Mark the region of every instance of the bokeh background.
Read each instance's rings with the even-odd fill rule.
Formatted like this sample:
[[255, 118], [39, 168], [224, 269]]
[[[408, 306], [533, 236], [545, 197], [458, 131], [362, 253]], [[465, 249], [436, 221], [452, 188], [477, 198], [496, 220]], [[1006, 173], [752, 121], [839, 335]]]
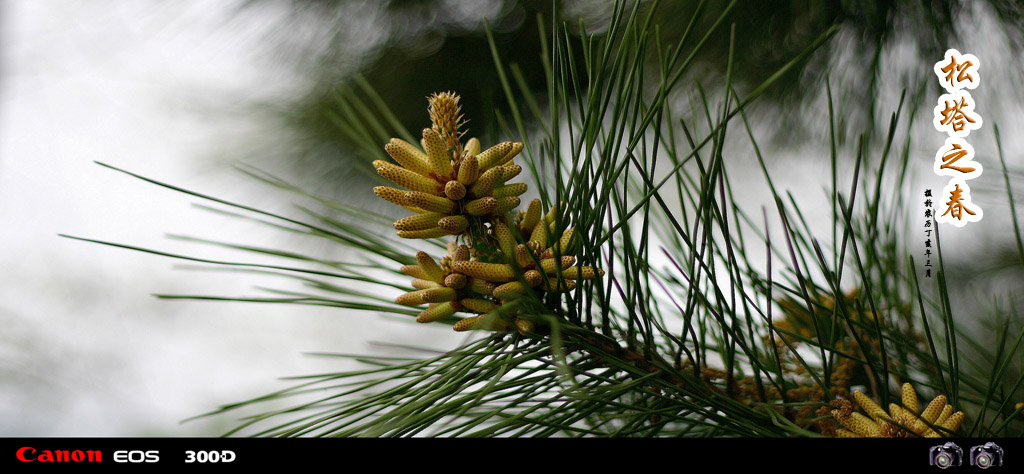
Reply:
[[[602, 33], [612, 8], [607, 1], [419, 0], [224, 0], [220, 1], [8, 0], [0, 3], [0, 349], [0, 436], [204, 436], [224, 433], [235, 421], [224, 416], [181, 423], [216, 407], [287, 386], [276, 377], [342, 369], [347, 362], [306, 356], [305, 352], [377, 353], [396, 349], [391, 343], [446, 349], [464, 339], [444, 329], [419, 326], [401, 319], [327, 308], [157, 300], [151, 293], [243, 295], [280, 282], [255, 276], [179, 268], [182, 261], [59, 237], [65, 234], [230, 261], [260, 261], [252, 256], [173, 238], [188, 235], [345, 258], [338, 249], [195, 208], [197, 200], [94, 164], [100, 161], [171, 184], [277, 212], [294, 213], [289, 195], [274, 192], [233, 169], [238, 162], [260, 167], [322, 196], [394, 213], [368, 193], [375, 181], [367, 157], [359, 154], [327, 116], [338, 109], [336, 95], [360, 76], [373, 85], [405, 126], [415, 131], [427, 124], [424, 96], [443, 89], [461, 92], [471, 134], [490, 142], [499, 137], [495, 115], [508, 112], [484, 33], [486, 18], [503, 61], [520, 71], [526, 85], [544, 100], [540, 24], [548, 34], [552, 19], [570, 25], [569, 33]], [[828, 169], [825, 83], [834, 89], [844, 161], [853, 162], [852, 145], [863, 131], [877, 147], [904, 90], [911, 106], [897, 141], [913, 144], [906, 205], [916, 210], [922, 189], [940, 190], [946, 182], [931, 172], [931, 159], [945, 137], [931, 127], [931, 110], [941, 92], [931, 67], [949, 47], [981, 58], [982, 87], [973, 92], [986, 125], [968, 137], [986, 171], [970, 185], [986, 219], [977, 225], [945, 231], [946, 268], [958, 292], [959, 315], [991, 303], [996, 294], [1013, 308], [1024, 309], [1024, 265], [1019, 261], [993, 129], [998, 124], [1016, 200], [1024, 203], [1024, 21], [1017, 1], [743, 1], [735, 6], [729, 19], [737, 24], [737, 90], [750, 90], [836, 24], [840, 32], [750, 110], [759, 140], [781, 179], [812, 215], [831, 215], [824, 188]], [[713, 93], [724, 76], [728, 28], [712, 39], [681, 89], [694, 91], [696, 82]], [[662, 1], [654, 18], [667, 45], [682, 34], [698, 2]], [[751, 184], [761, 179], [748, 144], [741, 139], [729, 149], [737, 164], [732, 179], [744, 179], [743, 164], [749, 164]], [[919, 212], [906, 241], [916, 259], [924, 253]], [[696, 31], [704, 31], [727, 4], [711, 0], [701, 14]], [[739, 197], [755, 207], [768, 202], [766, 188], [753, 185]], [[681, 117], [689, 113], [691, 94], [674, 97]]]

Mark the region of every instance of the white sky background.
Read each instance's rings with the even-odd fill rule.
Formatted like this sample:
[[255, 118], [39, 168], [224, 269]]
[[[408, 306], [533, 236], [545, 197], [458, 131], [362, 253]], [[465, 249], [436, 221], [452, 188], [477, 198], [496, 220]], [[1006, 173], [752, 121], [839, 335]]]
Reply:
[[[220, 434], [233, 424], [231, 416], [180, 424], [181, 420], [227, 404], [289, 386], [275, 377], [341, 370], [350, 366], [300, 355], [304, 351], [375, 353], [368, 340], [443, 346], [438, 337], [453, 337], [447, 329], [385, 320], [374, 315], [308, 307], [155, 300], [150, 293], [255, 294], [252, 285], [280, 283], [243, 276], [175, 270], [171, 259], [57, 237], [62, 233], [202, 256], [251, 261], [253, 257], [166, 239], [163, 233], [179, 233], [275, 247], [295, 245], [275, 231], [198, 211], [189, 204], [199, 201], [96, 165], [95, 159], [172, 184], [260, 207], [287, 210], [286, 203], [228, 168], [262, 144], [252, 141], [270, 126], [249, 108], [253, 102], [274, 102], [305, 84], [269, 57], [258, 13], [236, 22], [229, 2], [9, 0], [0, 4], [0, 311], [0, 436], [198, 436]], [[973, 40], [960, 50], [982, 58], [982, 90], [975, 94], [986, 127], [968, 137], [984, 161], [986, 186], [1003, 189], [989, 124], [999, 121], [1010, 165], [1020, 167], [1021, 98], [1012, 90], [1019, 82], [1020, 54]], [[912, 172], [935, 191], [946, 181], [932, 176], [930, 160], [944, 137], [919, 116]], [[810, 171], [775, 174], [782, 184], [811, 201], [825, 195], [813, 174], [828, 171], [819, 149], [800, 150], [818, 157]], [[974, 200], [985, 206], [986, 223], [1004, 232], [1008, 226], [1004, 194], [990, 193]], [[986, 237], [969, 227], [944, 233], [952, 244]], [[886, 117], [897, 104], [900, 85], [894, 80], [885, 92]], [[739, 191], [739, 198], [759, 206], [768, 200]], [[754, 163], [743, 139], [736, 158]], [[920, 247], [924, 235], [909, 239]]]
[[185, 436], [222, 434], [233, 422], [230, 416], [180, 424], [183, 419], [287, 386], [276, 377], [346, 369], [342, 363], [302, 356], [304, 351], [373, 353], [370, 339], [414, 343], [435, 331], [366, 314], [307, 307], [155, 300], [150, 293], [253, 295], [252, 285], [281, 283], [218, 273], [173, 270], [176, 260], [57, 237], [61, 233], [197, 255], [251, 261], [251, 256], [165, 239], [165, 232], [282, 247], [281, 236], [257, 226], [215, 216], [191, 207], [196, 200], [93, 164], [94, 159], [169, 183], [253, 205], [285, 208], [229, 168], [251, 144], [253, 131], [268, 126], [246, 108], [254, 101], [272, 101], [302, 85], [265, 56], [259, 21], [231, 22], [230, 2], [70, 1], [5, 1], [0, 12], [2, 54], [0, 96], [0, 308], [0, 436]]

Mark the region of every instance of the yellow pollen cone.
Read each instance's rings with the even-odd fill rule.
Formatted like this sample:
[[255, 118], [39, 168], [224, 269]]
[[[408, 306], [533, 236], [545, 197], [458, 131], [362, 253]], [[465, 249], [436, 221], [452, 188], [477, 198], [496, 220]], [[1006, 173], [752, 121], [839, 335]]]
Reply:
[[497, 205], [498, 201], [493, 197], [487, 196], [468, 202], [464, 208], [465, 212], [471, 215], [478, 216], [483, 216], [489, 214]]
[[511, 259], [514, 255], [516, 244], [515, 239], [509, 228], [503, 223], [499, 222], [494, 225], [494, 234], [497, 239], [502, 252], [506, 259]]
[[496, 165], [513, 149], [513, 143], [507, 141], [495, 145], [476, 155], [477, 157], [480, 170], [487, 170]]
[[869, 415], [876, 421], [892, 421], [889, 417], [874, 401], [859, 391], [853, 391], [854, 397], [859, 405], [863, 408], [865, 412]]
[[514, 323], [521, 335], [526, 335], [533, 332], [535, 328], [535, 324], [531, 321], [523, 319], [516, 318]]
[[446, 181], [454, 178], [454, 171], [446, 144], [440, 135], [434, 129], [426, 128], [422, 131], [424, 148], [429, 159], [431, 169], [438, 180], [442, 181]]
[[457, 272], [465, 274], [469, 276], [487, 281], [496, 282], [506, 282], [516, 280], [516, 275], [515, 271], [510, 265], [479, 262], [453, 262], [453, 269]]
[[474, 156], [480, 153], [481, 149], [481, 144], [477, 138], [470, 138], [466, 143], [464, 147], [464, 153], [467, 155], [472, 155]]
[[910, 411], [915, 414], [918, 412], [918, 400], [916, 392], [911, 384], [907, 383], [904, 383], [901, 388], [901, 396], [903, 404]]
[[505, 197], [499, 198], [494, 210], [492, 210], [492, 215], [500, 216], [505, 214], [515, 208], [519, 206], [520, 202], [520, 198], [516, 196], [512, 196], [510, 197]]
[[463, 319], [456, 323], [453, 327], [457, 331], [481, 330], [500, 331], [507, 331], [509, 327], [507, 322], [503, 318], [497, 317], [493, 317], [489, 318], [482, 314], [477, 316]]
[[557, 278], [548, 278], [548, 284], [547, 289], [553, 292], [571, 291], [576, 288], [576, 282], [572, 280], [563, 280], [563, 284], [560, 286]]
[[428, 157], [413, 145], [398, 138], [392, 138], [385, 146], [385, 151], [401, 165], [410, 170], [428, 178], [432, 172]]
[[604, 276], [604, 270], [594, 268], [589, 266], [584, 267], [571, 267], [563, 270], [562, 274], [564, 278], [573, 280], [582, 279], [586, 280], [595, 278], [595, 276]]
[[449, 181], [444, 187], [444, 193], [449, 199], [454, 200], [460, 200], [466, 196], [466, 187], [457, 181]]
[[483, 173], [469, 190], [470, 195], [473, 197], [481, 197], [490, 195], [498, 178], [502, 176], [502, 169], [490, 169]]
[[509, 180], [514, 178], [520, 174], [522, 170], [522, 166], [511, 164], [503, 166], [504, 172], [501, 181], [506, 182]]
[[523, 149], [525, 145], [521, 142], [514, 142], [512, 146], [508, 153], [496, 164], [499, 165], [503, 165], [512, 161]]
[[555, 203], [555, 205], [544, 215], [543, 221], [550, 225], [556, 221], [557, 210], [559, 203]]
[[878, 437], [882, 435], [882, 430], [880, 425], [874, 421], [857, 412], [853, 412], [849, 414], [845, 414], [839, 410], [832, 410], [831, 415], [844, 426], [862, 437]]
[[417, 263], [427, 277], [426, 279], [433, 281], [439, 284], [443, 284], [444, 273], [439, 266], [436, 261], [425, 252], [419, 251], [416, 255]]
[[946, 403], [946, 396], [940, 394], [933, 399], [925, 409], [920, 417], [925, 421], [934, 424]]
[[953, 406], [946, 404], [942, 409], [939, 415], [936, 419], [934, 423], [935, 425], [942, 426], [946, 421], [953, 413]]
[[399, 270], [404, 274], [416, 278], [421, 279], [425, 279], [429, 280], [430, 278], [424, 270], [418, 265], [403, 265]]
[[526, 192], [528, 188], [527, 183], [514, 183], [508, 185], [497, 187], [493, 189], [492, 194], [495, 198], [500, 198], [512, 196], [518, 196]]
[[428, 239], [442, 237], [450, 234], [446, 230], [439, 227], [436, 227], [424, 230], [406, 231], [398, 231], [397, 233], [398, 237], [410, 239]]
[[470, 251], [468, 247], [464, 245], [459, 245], [453, 253], [453, 260], [458, 261], [468, 261], [471, 255]]
[[458, 181], [465, 186], [469, 186], [475, 183], [480, 176], [478, 162], [475, 156], [468, 156], [462, 160], [460, 164], [457, 179]]
[[477, 278], [470, 278], [468, 285], [470, 292], [486, 296], [491, 296], [497, 285], [493, 283]]
[[544, 259], [540, 261], [540, 266], [543, 272], [550, 275], [555, 274], [557, 270], [563, 270], [572, 266], [575, 262], [575, 257], [569, 256], [564, 256], [560, 258], [560, 263], [554, 259]]
[[404, 205], [420, 208], [430, 212], [445, 214], [451, 213], [455, 208], [456, 203], [446, 197], [434, 195], [423, 192], [410, 191], [404, 193], [403, 198]]
[[426, 323], [436, 321], [452, 315], [459, 310], [459, 306], [457, 302], [453, 301], [448, 301], [448, 302], [433, 304], [427, 309], [421, 312], [417, 317], [417, 322]]
[[535, 270], [527, 270], [523, 275], [526, 282], [529, 286], [533, 287], [543, 283], [544, 277], [539, 271]]
[[514, 253], [516, 262], [520, 267], [525, 268], [529, 268], [534, 265], [534, 261], [530, 254], [531, 252], [528, 247], [524, 244], [520, 244], [516, 246]]
[[412, 287], [419, 289], [426, 289], [440, 287], [437, 283], [429, 280], [423, 279], [416, 279], [412, 281]]
[[574, 227], [570, 227], [564, 231], [561, 237], [554, 247], [557, 252], [564, 254], [572, 251], [574, 242], [575, 244], [574, 235]]
[[470, 311], [478, 313], [488, 313], [498, 308], [498, 305], [490, 301], [482, 299], [469, 298], [460, 300], [461, 305]]
[[529, 241], [536, 242], [537, 248], [547, 248], [548, 234], [548, 230], [547, 225], [540, 220], [532, 229], [530, 236]]
[[435, 213], [426, 213], [407, 217], [398, 220], [393, 223], [393, 225], [396, 230], [407, 231], [426, 230], [431, 228], [438, 227], [438, 220], [445, 216], [443, 214]]
[[496, 287], [493, 292], [494, 297], [504, 300], [509, 300], [521, 297], [526, 293], [526, 286], [517, 281], [506, 283]]
[[432, 288], [424, 290], [419, 290], [423, 292], [422, 297], [424, 302], [429, 303], [437, 303], [454, 300], [457, 295], [456, 292], [453, 288], [443, 287], [436, 288]]
[[418, 191], [436, 195], [440, 195], [444, 188], [437, 181], [422, 176], [404, 168], [379, 160], [374, 162], [378, 174], [400, 186], [414, 191]]
[[[395, 303], [408, 306], [417, 306], [423, 304], [422, 296], [418, 292], [411, 292], [403, 294], [399, 296], [395, 299]], [[418, 291], [424, 291], [423, 289]]]
[[448, 216], [441, 219], [437, 222], [437, 226], [445, 230], [449, 234], [454, 235], [459, 234], [465, 230], [469, 225], [469, 220], [464, 216], [458, 215], [456, 216]]
[[475, 326], [480, 319], [482, 315], [475, 316], [466, 318], [460, 320], [453, 325], [453, 329], [458, 332], [462, 332], [466, 331], [473, 330]]
[[438, 287], [434, 288], [429, 288], [406, 293], [396, 298], [395, 302], [402, 305], [415, 306], [425, 303], [438, 303], [448, 301], [455, 299], [456, 293], [454, 289], [443, 287]]
[[405, 206], [404, 196], [407, 191], [395, 188], [384, 186], [377, 186], [373, 188], [374, 193], [379, 197], [400, 206]]
[[522, 233], [532, 233], [537, 223], [539, 222], [541, 214], [541, 201], [538, 199], [534, 199], [530, 203], [522, 221], [520, 229]]
[[453, 273], [446, 276], [444, 282], [444, 286], [455, 289], [460, 289], [466, 286], [469, 278], [462, 274]]
[[965, 419], [965, 415], [963, 411], [958, 411], [948, 417], [940, 426], [950, 431], [956, 431]]

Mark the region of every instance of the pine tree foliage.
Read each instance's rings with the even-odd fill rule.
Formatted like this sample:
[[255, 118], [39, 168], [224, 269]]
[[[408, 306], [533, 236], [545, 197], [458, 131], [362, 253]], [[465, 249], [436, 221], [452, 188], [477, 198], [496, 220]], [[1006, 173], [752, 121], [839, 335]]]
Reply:
[[[908, 133], [917, 101], [902, 99], [891, 115], [884, 143], [861, 139], [855, 151], [837, 148], [831, 90], [827, 90], [831, 136], [831, 229], [824, 236], [813, 229], [793, 195], [773, 184], [771, 161], [762, 155], [751, 126], [750, 103], [833, 36], [834, 28], [756, 88], [734, 90], [731, 49], [724, 83], [707, 93], [690, 66], [711, 34], [730, 31], [729, 8], [704, 30], [695, 15], [677, 44], [663, 44], [650, 10], [621, 1], [604, 33], [592, 35], [580, 25], [545, 25], [539, 55], [549, 84], [546, 98], [530, 95], [515, 65], [493, 56], [512, 115], [497, 117], [504, 139], [522, 143], [522, 176], [545, 210], [555, 208], [547, 229], [555, 240], [571, 227], [575, 244], [559, 251], [582, 267], [604, 270], [576, 281], [568, 291], [526, 292], [516, 300], [516, 317], [530, 324], [490, 324], [508, 317], [497, 300], [479, 311], [478, 337], [463, 346], [423, 357], [323, 355], [357, 359], [364, 369], [299, 377], [290, 388], [220, 408], [204, 416], [226, 416], [238, 409], [269, 408], [245, 419], [231, 435], [274, 436], [590, 436], [666, 437], [883, 435], [888, 436], [1016, 436], [1024, 429], [1018, 401], [1024, 377], [1018, 362], [1024, 333], [1004, 331], [990, 350], [957, 328], [941, 263], [941, 237], [937, 279], [920, 279], [904, 233], [908, 216], [901, 202], [910, 152]], [[280, 265], [211, 261], [119, 244], [98, 242], [197, 262], [277, 275], [303, 284], [307, 291], [277, 291], [262, 298], [170, 294], [161, 297], [315, 305], [414, 318], [421, 310], [394, 302], [404, 292], [423, 305], [455, 296], [414, 286], [398, 269], [418, 264], [417, 251], [442, 256], [447, 235], [477, 230], [485, 235], [466, 240], [479, 251], [497, 227], [467, 213], [456, 230], [413, 242], [396, 236], [393, 221], [409, 214], [380, 215], [306, 194], [299, 187], [252, 168], [242, 168], [248, 175], [330, 210], [287, 217], [132, 175], [213, 203], [227, 216], [256, 219], [286, 231], [307, 234], [353, 250], [352, 262], [323, 261], [295, 252], [208, 242], [280, 258]], [[385, 143], [421, 143], [394, 118], [391, 107], [426, 108], [426, 104], [392, 104], [359, 79], [339, 93], [334, 121], [367, 163], [390, 160]], [[734, 200], [734, 162], [725, 150], [731, 141], [750, 143], [771, 194], [760, 209], [744, 209]], [[454, 309], [429, 323], [458, 326], [466, 315]], [[463, 151], [462, 134], [436, 130], [444, 143]], [[673, 106], [679, 96], [688, 97], [694, 113], [683, 114]], [[993, 322], [1010, 329], [1013, 318], [992, 315]], [[849, 177], [838, 163], [844, 159], [856, 163]], [[348, 281], [371, 285], [371, 290], [347, 288]], [[918, 407], [917, 392], [936, 402]], [[463, 118], [432, 110], [450, 118], [455, 131]]]

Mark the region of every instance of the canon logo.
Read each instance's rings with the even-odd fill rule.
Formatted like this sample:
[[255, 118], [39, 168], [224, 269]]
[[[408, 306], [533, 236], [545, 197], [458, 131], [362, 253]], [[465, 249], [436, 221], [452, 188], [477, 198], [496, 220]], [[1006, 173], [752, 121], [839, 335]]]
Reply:
[[52, 462], [61, 463], [102, 462], [102, 455], [101, 451], [95, 450], [45, 450], [39, 451], [32, 447], [23, 447], [17, 450], [16, 455], [17, 459], [22, 462]]

